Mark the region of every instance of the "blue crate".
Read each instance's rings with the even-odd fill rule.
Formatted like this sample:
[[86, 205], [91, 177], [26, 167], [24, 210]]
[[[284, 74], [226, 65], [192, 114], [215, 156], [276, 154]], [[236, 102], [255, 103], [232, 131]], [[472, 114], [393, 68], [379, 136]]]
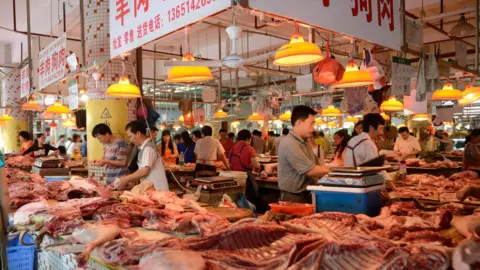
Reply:
[[384, 186], [382, 185], [373, 186], [364, 188], [322, 186], [308, 186], [307, 189], [311, 191], [316, 213], [327, 212], [341, 212], [355, 214], [365, 214], [372, 217], [376, 216], [379, 214], [381, 207], [381, 191]]
[[[18, 235], [13, 239], [9, 240], [7, 249], [7, 253], [8, 269], [11, 270], [31, 270], [35, 269], [36, 253], [36, 248], [34, 245], [30, 246], [25, 246], [21, 245], [19, 235]], [[30, 235], [26, 234], [24, 237], [24, 243], [29, 244], [34, 244], [34, 239]]]

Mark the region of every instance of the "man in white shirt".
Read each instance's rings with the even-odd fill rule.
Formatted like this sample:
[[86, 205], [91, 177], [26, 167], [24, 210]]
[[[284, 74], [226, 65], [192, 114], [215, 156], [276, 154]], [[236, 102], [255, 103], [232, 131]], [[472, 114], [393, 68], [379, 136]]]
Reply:
[[421, 147], [418, 141], [415, 137], [410, 135], [407, 127], [401, 127], [397, 132], [401, 135], [400, 136], [396, 141], [394, 146], [394, 150], [400, 160], [404, 160], [410, 158], [415, 158], [417, 154], [421, 151]]
[[159, 153], [157, 152], [155, 144], [147, 134], [146, 124], [142, 121], [131, 121], [126, 127], [127, 134], [131, 142], [138, 146], [138, 170], [132, 174], [119, 178], [119, 183], [117, 188], [120, 189], [132, 181], [144, 180], [152, 182], [156, 190], [162, 190], [169, 191], [168, 184], [162, 159]]
[[383, 135], [385, 121], [380, 114], [373, 114], [371, 113], [364, 116], [363, 123], [363, 132], [351, 138], [347, 145], [345, 152], [345, 157], [344, 166], [349, 167], [356, 167], [362, 164], [379, 156], [377, 147], [376, 146], [372, 139], [375, 139], [379, 136]]
[[229, 164], [227, 160], [225, 155], [225, 151], [222, 145], [219, 140], [212, 137], [213, 129], [209, 126], [204, 126], [202, 129], [203, 138], [198, 140], [195, 146], [194, 153], [196, 157], [196, 165], [195, 172], [202, 171], [209, 171], [216, 172], [215, 160], [219, 160], [222, 161], [226, 169], [230, 170]]

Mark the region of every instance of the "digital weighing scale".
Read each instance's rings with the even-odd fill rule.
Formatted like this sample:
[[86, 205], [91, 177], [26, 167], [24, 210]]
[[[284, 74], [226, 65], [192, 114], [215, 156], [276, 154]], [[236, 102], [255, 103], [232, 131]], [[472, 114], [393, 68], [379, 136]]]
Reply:
[[205, 177], [195, 178], [193, 182], [192, 181], [192, 186], [202, 186], [203, 189], [210, 190], [215, 190], [234, 187], [238, 187], [239, 186], [238, 182], [233, 179], [235, 178], [219, 176], [214, 176], [216, 177]]

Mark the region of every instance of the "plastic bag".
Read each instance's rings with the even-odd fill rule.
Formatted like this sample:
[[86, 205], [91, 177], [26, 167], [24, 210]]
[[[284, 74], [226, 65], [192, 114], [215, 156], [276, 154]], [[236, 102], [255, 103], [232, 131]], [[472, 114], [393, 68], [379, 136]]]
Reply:
[[243, 193], [239, 193], [239, 198], [236, 203], [239, 208], [250, 209], [256, 218], [257, 213], [256, 206], [252, 203], [246, 199], [245, 195]]
[[218, 207], [237, 208], [237, 206], [233, 201], [229, 195], [225, 194], [223, 194], [220, 204], [219, 203]]

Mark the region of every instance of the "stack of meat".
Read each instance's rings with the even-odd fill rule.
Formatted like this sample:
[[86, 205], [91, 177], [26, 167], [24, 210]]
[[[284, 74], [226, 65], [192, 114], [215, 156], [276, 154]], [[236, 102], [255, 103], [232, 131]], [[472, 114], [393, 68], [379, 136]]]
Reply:
[[458, 162], [450, 161], [447, 160], [443, 161], [437, 161], [433, 163], [428, 163], [422, 160], [418, 159], [414, 158], [416, 159], [407, 159], [405, 164], [409, 167], [430, 168], [442, 169], [449, 168], [457, 168], [461, 166], [462, 165]]
[[453, 151], [446, 153], [453, 156], [463, 156], [464, 152], [463, 150], [453, 150]]
[[34, 159], [30, 157], [26, 156], [10, 156], [12, 157], [8, 157], [5, 162], [7, 168], [17, 168], [28, 169], [32, 167], [34, 162]]

